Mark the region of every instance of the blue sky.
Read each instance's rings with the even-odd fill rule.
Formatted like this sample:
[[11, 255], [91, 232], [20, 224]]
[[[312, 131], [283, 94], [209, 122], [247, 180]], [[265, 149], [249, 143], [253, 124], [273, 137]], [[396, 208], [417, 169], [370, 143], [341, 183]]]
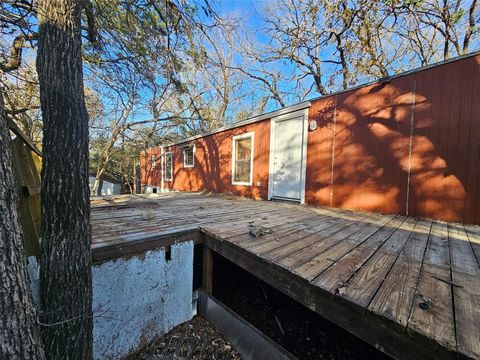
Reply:
[[219, 1], [215, 4], [218, 8], [220, 13], [231, 14], [237, 14], [241, 15], [248, 16], [250, 20], [249, 23], [252, 27], [258, 27], [260, 22], [257, 15], [258, 15], [255, 9], [258, 9], [261, 5], [261, 4], [267, 2], [264, 0], [226, 0], [222, 1]]
[[[209, 0], [210, 4], [221, 17], [231, 17], [240, 19], [242, 28], [247, 30], [255, 36], [258, 42], [267, 42], [268, 40], [261, 30], [263, 26], [262, 13], [262, 7], [268, 4], [272, 4], [277, 7], [276, 0]], [[239, 94], [244, 92], [254, 94], [254, 95], [245, 98], [247, 105], [251, 104], [254, 109], [260, 94], [259, 85], [255, 80], [251, 79], [243, 84], [239, 90]], [[283, 99], [288, 106], [302, 100], [298, 98], [304, 94], [298, 91], [298, 97], [290, 91], [296, 84], [291, 81], [285, 81], [287, 76], [278, 84], [280, 92], [291, 93], [287, 95]], [[280, 65], [283, 74], [290, 74], [297, 71], [297, 67], [293, 64], [284, 60]], [[338, 66], [325, 63], [323, 69], [325, 73], [332, 73], [338, 70]], [[227, 117], [234, 118], [234, 115], [239, 106], [238, 104], [232, 104], [229, 108]], [[273, 100], [270, 100], [264, 111], [270, 111], [279, 107], [278, 103]], [[332, 84], [328, 84], [328, 91], [338, 90], [341, 85], [337, 80]], [[134, 115], [137, 118], [150, 118], [151, 114], [142, 110]], [[306, 98], [312, 98], [319, 95], [314, 89]], [[235, 54], [234, 59], [239, 60], [237, 66], [241, 61], [241, 55]], [[204, 5], [204, 0], [191, 1], [196, 2], [199, 6]], [[329, 57], [329, 50], [322, 52], [322, 56]], [[359, 78], [358, 81], [362, 82], [373, 79], [369, 78]], [[399, 57], [397, 61], [401, 65], [405, 58]], [[308, 76], [305, 81], [312, 81]], [[202, 13], [200, 10], [200, 17]]]
[[[224, 16], [225, 15], [240, 18], [244, 26], [247, 27], [251, 31], [261, 30], [262, 25], [262, 20], [260, 15], [263, 7], [265, 4], [275, 2], [275, 0], [224, 0], [226, 1], [219, 0], [214, 5], [220, 16]], [[257, 40], [267, 40], [260, 31], [256, 31]]]

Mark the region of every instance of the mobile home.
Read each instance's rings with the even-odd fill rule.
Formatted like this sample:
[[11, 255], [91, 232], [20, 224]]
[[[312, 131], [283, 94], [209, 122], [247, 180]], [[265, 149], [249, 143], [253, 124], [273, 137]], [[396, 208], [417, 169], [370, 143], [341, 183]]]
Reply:
[[196, 191], [205, 190], [221, 193], [228, 193], [260, 199], [280, 199], [321, 206], [407, 215], [468, 223], [480, 224], [480, 53], [472, 54], [300, 103], [229, 125], [210, 132], [148, 150], [141, 154], [142, 184], [160, 191]]

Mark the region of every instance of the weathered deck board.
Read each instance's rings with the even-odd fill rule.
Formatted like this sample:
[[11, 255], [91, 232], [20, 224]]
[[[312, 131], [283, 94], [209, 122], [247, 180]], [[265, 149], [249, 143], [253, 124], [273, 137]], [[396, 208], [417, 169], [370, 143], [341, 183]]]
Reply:
[[[418, 282], [411, 316], [408, 323], [408, 330], [416, 335], [424, 336], [436, 342], [449, 349], [456, 349], [454, 314], [452, 299], [452, 293], [450, 267], [450, 251], [448, 241], [448, 237], [447, 224], [434, 222], [431, 229], [428, 245]], [[426, 305], [422, 309], [422, 303]]]
[[[457, 353], [465, 357], [480, 358], [480, 227], [414, 219], [401, 216], [349, 211], [329, 208], [300, 206], [295, 204], [247, 200], [234, 197], [192, 193], [172, 193], [146, 196], [140, 195], [92, 199], [92, 223], [94, 260], [101, 260], [124, 254], [135, 254], [157, 246], [167, 246], [173, 242], [191, 239], [204, 244], [288, 295], [373, 345], [398, 358], [457, 358]], [[249, 234], [250, 225], [264, 227], [268, 232], [255, 238]]]
[[293, 243], [287, 248], [285, 252], [280, 254], [274, 253], [270, 256], [266, 253], [266, 257], [274, 258], [279, 265], [291, 270], [301, 265], [340, 242], [344, 239], [365, 227], [369, 226], [369, 222], [363, 222], [363, 220], [368, 219], [367, 214], [363, 217], [361, 217], [359, 223], [357, 223], [343, 219], [339, 220], [337, 224], [331, 233], [326, 233], [316, 234], [303, 239], [302, 243]]
[[404, 247], [401, 252], [395, 263], [383, 282], [380, 288], [371, 302], [368, 308], [371, 314], [390, 320], [395, 325], [397, 323], [402, 332], [406, 327], [411, 311], [411, 306], [406, 305], [413, 303], [421, 267], [426, 248], [431, 226], [431, 222], [417, 222], [413, 233]]
[[[290, 258], [289, 255], [302, 249], [308, 249], [313, 252], [312, 245], [323, 243], [326, 247], [330, 246], [321, 240], [324, 239], [342, 230], [347, 226], [348, 220], [343, 219], [339, 221], [325, 223], [329, 226], [320, 228], [321, 229], [315, 228], [314, 232], [310, 231], [300, 237], [294, 238], [286, 242], [280, 243], [276, 246], [265, 250], [261, 252], [262, 258], [269, 259], [270, 261], [283, 259], [284, 258]], [[318, 235], [321, 234], [321, 237]]]
[[398, 228], [402, 226], [406, 219], [396, 218], [386, 226], [384, 226], [364, 241], [347, 253], [336, 260], [328, 269], [318, 276], [312, 281], [315, 285], [327, 290], [332, 294], [336, 294], [337, 290], [343, 287], [354, 273], [359, 270], [362, 266], [377, 250], [381, 246], [397, 232]]
[[[334, 289], [338, 291], [337, 296], [354, 304], [364, 311], [366, 310], [369, 304], [380, 287], [411, 235], [417, 222], [415, 219], [406, 219], [380, 246], [376, 252], [371, 248], [363, 246], [363, 249], [356, 248], [356, 255], [354, 251], [348, 255], [349, 261], [354, 263], [357, 268], [360, 267], [352, 276], [349, 280], [345, 281], [343, 285]], [[342, 272], [340, 268], [336, 270]], [[346, 263], [346, 258], [343, 263]]]
[[464, 228], [466, 232], [472, 247], [476, 257], [478, 263], [479, 262], [480, 264], [480, 226], [469, 226]]
[[452, 273], [455, 313], [457, 343], [459, 351], [464, 354], [474, 357], [480, 353], [480, 289], [479, 285], [480, 273], [480, 268], [467, 235], [462, 224], [448, 224], [448, 237], [451, 254]]
[[[241, 221], [262, 221], [261, 217], [269, 219], [269, 214], [278, 211], [274, 209], [267, 209], [260, 211], [254, 207], [247, 207], [240, 209], [220, 210], [205, 213], [202, 209], [202, 213], [196, 216], [193, 214], [182, 216], [178, 211], [173, 211], [166, 215], [156, 214], [153, 218], [143, 217], [149, 215], [149, 213], [141, 212], [136, 214], [129, 220], [122, 220], [120, 224], [110, 224], [108, 233], [98, 239], [104, 243], [119, 238], [141, 238], [141, 236], [145, 236], [176, 228], [180, 228], [194, 224], [198, 226], [205, 224], [212, 226], [218, 222], [224, 227], [225, 222], [230, 222], [235, 225]], [[92, 226], [95, 230], [96, 223], [92, 222]]]
[[336, 233], [336, 235], [344, 238], [340, 241], [324, 252], [314, 257], [293, 269], [293, 272], [306, 279], [311, 281], [318, 277], [321, 273], [337, 262], [341, 258], [347, 254], [369, 238], [386, 225], [395, 221], [395, 218], [387, 216], [376, 222], [368, 223], [365, 227], [360, 227], [351, 235], [347, 237], [343, 237], [345, 235]]
[[253, 246], [248, 246], [249, 244], [248, 240], [242, 243], [237, 243], [241, 246], [245, 243], [251, 252], [260, 255], [264, 253], [275, 249], [282, 245], [286, 245], [290, 243], [303, 238], [309, 235], [315, 234], [319, 232], [328, 231], [329, 228], [335, 225], [335, 221], [331, 218], [318, 216], [317, 219], [308, 221], [308, 223], [301, 226], [296, 226], [296, 223], [292, 224], [292, 228], [297, 228], [288, 235], [278, 236], [272, 239], [266, 239], [260, 243], [258, 243]]

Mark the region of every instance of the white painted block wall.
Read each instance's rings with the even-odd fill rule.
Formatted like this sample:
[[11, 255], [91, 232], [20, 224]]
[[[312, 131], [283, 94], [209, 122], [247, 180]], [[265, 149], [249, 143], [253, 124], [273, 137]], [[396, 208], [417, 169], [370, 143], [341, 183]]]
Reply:
[[164, 249], [149, 251], [143, 254], [126, 259], [120, 258], [92, 266], [94, 326], [94, 359], [116, 359], [126, 355], [140, 346], [167, 332], [177, 325], [192, 319], [193, 245], [193, 241], [176, 244], [171, 246], [171, 260], [166, 260]]

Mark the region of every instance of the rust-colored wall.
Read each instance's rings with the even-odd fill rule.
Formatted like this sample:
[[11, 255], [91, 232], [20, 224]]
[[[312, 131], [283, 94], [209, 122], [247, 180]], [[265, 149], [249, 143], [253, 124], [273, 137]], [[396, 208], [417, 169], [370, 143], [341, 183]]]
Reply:
[[[160, 148], [150, 148], [145, 151], [142, 151], [140, 155], [141, 183], [142, 185], [155, 186], [161, 186], [161, 175], [162, 177], [161, 168], [161, 152]], [[152, 165], [151, 159], [152, 155], [155, 155], [157, 160], [155, 166]]]
[[[343, 208], [405, 214], [409, 215], [480, 224], [480, 102], [480, 56], [475, 56], [414, 73], [394, 79], [388, 84], [376, 84], [314, 101], [309, 111], [309, 117], [316, 120], [319, 126], [316, 131], [308, 132], [306, 202]], [[335, 144], [334, 161], [332, 161], [332, 148]]]
[[[350, 209], [392, 213], [480, 224], [480, 54], [401, 76], [385, 83], [378, 83], [312, 101], [309, 111], [309, 120], [317, 120], [318, 128], [308, 133], [306, 203]], [[165, 187], [185, 191], [208, 190], [216, 192], [227, 192], [257, 198], [267, 198], [270, 136], [270, 120], [264, 120], [257, 123], [196, 139], [195, 168], [184, 168], [181, 147], [174, 147], [174, 178], [172, 182], [165, 182]], [[255, 131], [254, 172], [253, 186], [231, 186], [231, 164], [232, 136], [249, 131]], [[160, 167], [150, 173], [148, 160], [142, 167], [142, 183], [160, 186]]]
[[[173, 182], [165, 181], [165, 188], [183, 191], [192, 191], [207, 190], [215, 192], [228, 193], [260, 199], [266, 199], [268, 195], [269, 142], [270, 132], [270, 120], [265, 120], [250, 125], [214, 134], [195, 140], [195, 167], [186, 169], [183, 165], [183, 149], [179, 146], [166, 148], [164, 152], [173, 151]], [[232, 136], [254, 131], [254, 145], [253, 182], [252, 186], [232, 185]], [[261, 186], [256, 186], [258, 181]]]

